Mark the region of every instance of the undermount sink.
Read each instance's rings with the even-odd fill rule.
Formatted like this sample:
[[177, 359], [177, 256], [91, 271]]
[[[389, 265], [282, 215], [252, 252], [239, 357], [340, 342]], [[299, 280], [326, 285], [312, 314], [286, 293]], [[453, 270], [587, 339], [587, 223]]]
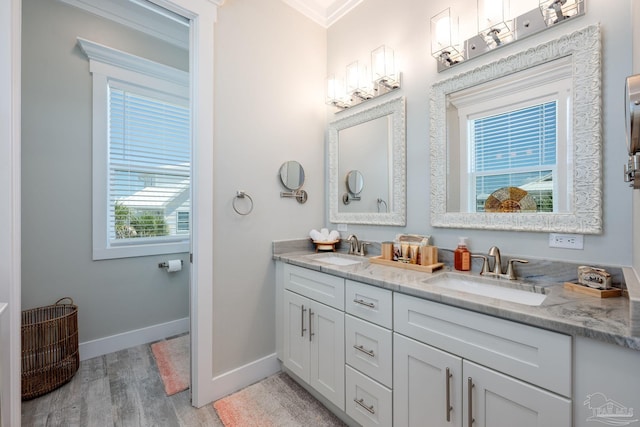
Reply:
[[357, 264], [364, 262], [367, 258], [353, 256], [330, 252], [332, 253], [323, 253], [310, 255], [306, 256], [314, 261], [315, 261], [338, 266], [345, 266]]
[[446, 273], [424, 281], [426, 283], [447, 289], [522, 304], [532, 306], [538, 306], [542, 304], [546, 297], [544, 293], [545, 288], [516, 282], [512, 282], [501, 279], [473, 276], [465, 276]]

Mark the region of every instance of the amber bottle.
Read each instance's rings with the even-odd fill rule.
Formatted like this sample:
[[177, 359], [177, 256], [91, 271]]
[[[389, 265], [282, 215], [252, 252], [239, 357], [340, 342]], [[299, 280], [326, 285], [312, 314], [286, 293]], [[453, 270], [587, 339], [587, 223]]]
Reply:
[[454, 252], [454, 269], [461, 271], [469, 271], [471, 268], [471, 255], [469, 249], [468, 251], [466, 240], [468, 239], [465, 237], [460, 237], [458, 246]]

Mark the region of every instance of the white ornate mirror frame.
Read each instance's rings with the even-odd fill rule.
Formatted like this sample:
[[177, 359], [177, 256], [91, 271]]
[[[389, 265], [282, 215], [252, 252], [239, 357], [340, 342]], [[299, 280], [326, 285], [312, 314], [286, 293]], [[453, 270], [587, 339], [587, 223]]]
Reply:
[[[601, 63], [601, 46], [599, 25], [593, 25], [559, 38], [439, 82], [432, 86], [430, 102], [430, 123], [431, 225], [435, 227], [577, 233], [582, 234], [602, 234], [602, 194]], [[563, 57], [571, 56], [573, 72], [573, 131], [572, 138], [574, 158], [573, 211], [566, 213], [485, 213], [447, 212], [447, 145], [446, 100], [448, 94], [505, 76]]]
[[[335, 223], [385, 225], [392, 225], [401, 226], [406, 225], [406, 150], [405, 101], [404, 97], [397, 97], [390, 100], [349, 115], [330, 123], [328, 128], [329, 144], [329, 210], [330, 222]], [[388, 212], [339, 212], [339, 204], [341, 200], [340, 189], [340, 183], [344, 182], [344, 177], [339, 176], [339, 131], [385, 116], [391, 116], [391, 131], [390, 152], [392, 157], [390, 164], [391, 170], [389, 174], [392, 180], [391, 187], [391, 202], [388, 207]]]

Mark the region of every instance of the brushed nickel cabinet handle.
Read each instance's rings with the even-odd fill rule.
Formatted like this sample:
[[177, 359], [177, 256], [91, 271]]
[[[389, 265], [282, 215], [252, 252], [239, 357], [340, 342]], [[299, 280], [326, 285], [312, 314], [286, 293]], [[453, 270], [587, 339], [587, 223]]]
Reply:
[[373, 350], [369, 350], [365, 349], [362, 345], [353, 345], [354, 348], [359, 351], [371, 357], [375, 357], [375, 354]]
[[449, 422], [451, 421], [451, 412], [453, 408], [451, 405], [450, 400], [450, 380], [452, 376], [450, 372], [450, 368], [446, 367], [445, 377], [446, 409], [446, 421]]
[[375, 410], [373, 405], [369, 406], [368, 406], [364, 403], [364, 399], [361, 398], [361, 399], [354, 398], [353, 400], [360, 406], [372, 414], [375, 414]]
[[473, 387], [474, 387], [473, 382], [471, 377], [468, 377], [468, 427], [472, 427], [472, 425], [475, 421], [473, 417], [473, 408], [472, 399], [473, 395], [472, 391]]
[[303, 304], [301, 307], [301, 337], [304, 337], [304, 333], [306, 330], [306, 328], [304, 328], [304, 314], [306, 311], [307, 310], [303, 307], [305, 306]]
[[309, 307], [309, 341], [312, 342], [312, 337], [314, 334], [312, 331], [312, 320], [313, 312]]
[[353, 302], [365, 306], [369, 308], [375, 308], [375, 305], [376, 304], [367, 302], [361, 299], [354, 299]]

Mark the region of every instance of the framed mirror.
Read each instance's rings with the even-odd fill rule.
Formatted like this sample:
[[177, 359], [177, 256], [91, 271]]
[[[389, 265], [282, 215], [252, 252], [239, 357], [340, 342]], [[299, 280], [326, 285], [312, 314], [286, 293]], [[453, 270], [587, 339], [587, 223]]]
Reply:
[[602, 232], [602, 200], [601, 71], [600, 32], [597, 24], [442, 81], [432, 85], [430, 101], [431, 226], [438, 227], [597, 234]]
[[[405, 103], [404, 97], [398, 97], [382, 103], [344, 116], [329, 124], [328, 132], [329, 142], [329, 210], [330, 222], [335, 223], [386, 225], [396, 225], [401, 226], [406, 224], [406, 170]], [[343, 204], [343, 195], [349, 192], [347, 185], [347, 174], [352, 171], [358, 171], [367, 184], [363, 185], [358, 195], [361, 199], [356, 203]]]

